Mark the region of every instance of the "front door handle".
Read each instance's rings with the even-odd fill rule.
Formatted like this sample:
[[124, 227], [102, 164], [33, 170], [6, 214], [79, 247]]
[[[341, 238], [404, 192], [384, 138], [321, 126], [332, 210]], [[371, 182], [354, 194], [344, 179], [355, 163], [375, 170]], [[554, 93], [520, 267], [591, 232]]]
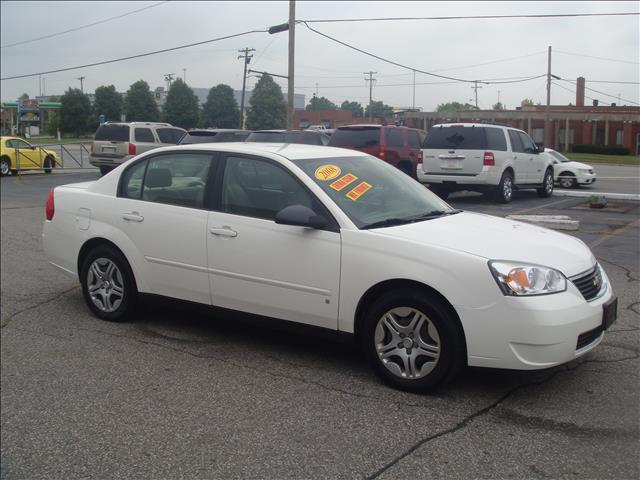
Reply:
[[228, 237], [235, 237], [239, 234], [238, 233], [227, 226], [216, 226], [218, 227], [213, 227], [210, 229], [210, 233], [217, 236]]
[[135, 211], [133, 212], [126, 212], [122, 214], [122, 218], [127, 221], [138, 222], [142, 222], [145, 218], [139, 214], [139, 213]]

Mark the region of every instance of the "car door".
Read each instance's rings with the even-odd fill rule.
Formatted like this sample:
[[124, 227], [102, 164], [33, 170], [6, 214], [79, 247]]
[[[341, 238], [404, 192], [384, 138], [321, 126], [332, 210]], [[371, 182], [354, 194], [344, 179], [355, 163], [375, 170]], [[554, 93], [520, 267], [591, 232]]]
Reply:
[[544, 174], [544, 160], [543, 156], [539, 155], [537, 147], [531, 138], [524, 132], [518, 132], [522, 142], [524, 151], [528, 159], [528, 182], [538, 184], [542, 183]]
[[33, 146], [27, 142], [19, 139], [15, 139], [13, 144], [14, 146], [17, 159], [15, 168], [21, 170], [39, 168], [42, 166], [42, 158], [44, 158], [44, 154], [39, 147]]
[[529, 183], [529, 165], [530, 155], [525, 153], [523, 143], [518, 131], [514, 130], [508, 130], [512, 151], [513, 164], [512, 162], [515, 175], [515, 184], [524, 184]]
[[205, 195], [208, 191], [206, 186], [210, 173], [215, 166], [215, 159], [209, 152], [195, 153], [172, 152], [151, 157], [135, 163], [123, 173], [118, 197], [116, 203], [116, 218], [119, 228], [131, 241], [142, 258], [147, 280], [152, 293], [206, 304], [210, 304], [210, 292], [207, 268], [207, 225], [208, 211], [206, 207]]
[[[218, 306], [271, 317], [333, 329], [337, 329], [340, 259], [340, 234], [335, 222], [319, 202], [294, 175], [283, 166], [271, 160], [258, 157], [230, 154], [225, 157], [223, 171], [219, 175], [214, 211], [210, 211], [207, 232], [212, 303]], [[274, 221], [276, 213], [284, 207], [298, 204], [304, 205], [331, 220], [334, 226], [323, 230], [278, 224]]]

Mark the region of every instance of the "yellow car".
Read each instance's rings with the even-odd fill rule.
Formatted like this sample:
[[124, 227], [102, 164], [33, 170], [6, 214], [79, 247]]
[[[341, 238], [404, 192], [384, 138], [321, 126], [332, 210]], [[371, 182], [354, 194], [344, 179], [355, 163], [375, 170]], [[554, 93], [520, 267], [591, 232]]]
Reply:
[[45, 173], [50, 173], [55, 166], [60, 164], [59, 156], [55, 152], [38, 146], [32, 145], [23, 139], [16, 137], [2, 136], [0, 139], [0, 176], [7, 176], [10, 171], [13, 176], [17, 175], [18, 171], [32, 169], [43, 169]]

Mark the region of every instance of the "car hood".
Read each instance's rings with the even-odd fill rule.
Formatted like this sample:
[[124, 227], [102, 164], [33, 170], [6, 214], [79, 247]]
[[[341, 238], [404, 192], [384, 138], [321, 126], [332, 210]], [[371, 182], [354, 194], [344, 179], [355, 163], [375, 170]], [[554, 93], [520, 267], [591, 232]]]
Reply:
[[455, 214], [410, 224], [371, 230], [379, 234], [405, 239], [418, 244], [432, 245], [464, 252], [491, 260], [508, 260], [535, 264], [556, 268], [569, 277], [590, 269], [597, 262], [589, 248], [579, 239], [548, 229], [520, 222], [477, 213], [462, 212]]
[[560, 169], [564, 168], [575, 169], [593, 169], [593, 167], [589, 165], [580, 162], [572, 161], [570, 162], [565, 162], [557, 164], [554, 165], [554, 168]]

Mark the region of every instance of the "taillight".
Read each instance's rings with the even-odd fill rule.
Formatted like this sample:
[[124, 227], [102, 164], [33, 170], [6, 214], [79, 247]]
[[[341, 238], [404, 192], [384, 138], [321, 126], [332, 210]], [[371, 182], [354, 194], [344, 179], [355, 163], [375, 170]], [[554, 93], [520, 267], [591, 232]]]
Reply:
[[417, 162], [418, 164], [422, 164], [423, 162], [423, 151], [421, 150], [419, 150], [417, 158]]
[[494, 166], [495, 164], [494, 154], [491, 152], [485, 152], [484, 154], [483, 161], [483, 165], [486, 166]]
[[49, 191], [48, 196], [46, 202], [45, 211], [47, 220], [52, 220], [53, 217], [55, 212], [54, 199], [54, 190], [52, 187]]
[[93, 143], [91, 144], [90, 153], [93, 154], [95, 153], [95, 144]]
[[381, 146], [379, 152], [379, 158], [384, 160], [385, 158], [385, 151], [384, 147]]
[[136, 155], [136, 145], [133, 143], [129, 143], [129, 147], [128, 154], [131, 155]]

